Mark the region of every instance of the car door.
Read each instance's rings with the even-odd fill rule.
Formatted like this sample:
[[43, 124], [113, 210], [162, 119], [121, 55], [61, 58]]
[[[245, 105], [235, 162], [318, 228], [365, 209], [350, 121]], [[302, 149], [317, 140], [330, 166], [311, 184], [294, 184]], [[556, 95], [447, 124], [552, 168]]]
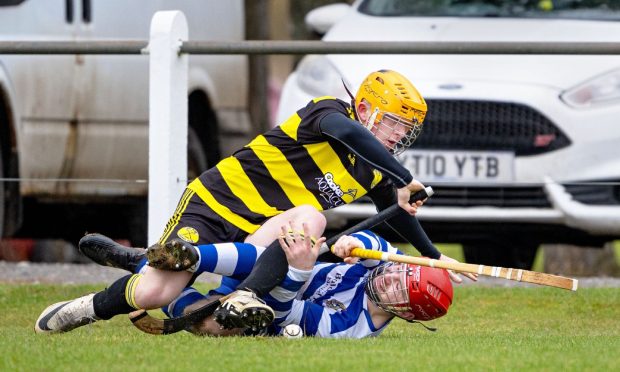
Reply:
[[[67, 152], [72, 151], [67, 146], [72, 135], [75, 122], [76, 100], [76, 93], [74, 89], [77, 61], [76, 56], [68, 55], [9, 55], [0, 57], [0, 63], [8, 74], [15, 96], [16, 110], [20, 122], [17, 129], [19, 142], [20, 172], [23, 178], [21, 183], [22, 193], [26, 195], [34, 193], [53, 193], [59, 186], [58, 178], [62, 178], [66, 163]], [[74, 0], [0, 0], [0, 40], [11, 40], [36, 41], [74, 40], [76, 32]], [[45, 183], [39, 180], [46, 179]]]

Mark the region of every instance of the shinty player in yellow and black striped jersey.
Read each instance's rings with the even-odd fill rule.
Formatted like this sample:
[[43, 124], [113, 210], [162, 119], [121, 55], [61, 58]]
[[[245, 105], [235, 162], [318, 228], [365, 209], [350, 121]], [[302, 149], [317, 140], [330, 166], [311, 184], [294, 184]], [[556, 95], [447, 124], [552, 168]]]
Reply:
[[[425, 101], [414, 86], [403, 76], [392, 70], [381, 70], [368, 75], [350, 104], [332, 97], [316, 98], [280, 125], [257, 137], [247, 145], [202, 174], [187, 187], [159, 242], [163, 244], [178, 237], [195, 245], [225, 242], [245, 242], [267, 247], [267, 251], [258, 259], [251, 274], [242, 282], [227, 282], [214, 291], [215, 295], [226, 295], [239, 288], [221, 307], [219, 322], [226, 328], [251, 327], [264, 320], [264, 311], [274, 313], [255, 297], [266, 294], [285, 277], [288, 267], [286, 258], [277, 240], [281, 227], [293, 222], [298, 226], [306, 223], [313, 237], [322, 236], [326, 221], [320, 211], [337, 207], [368, 195], [379, 211], [397, 202], [408, 214], [401, 214], [388, 221], [389, 225], [427, 257], [451, 261], [455, 260], [440, 253], [434, 246], [414, 216], [422, 202], [408, 204], [410, 194], [424, 187], [392, 156], [409, 147], [420, 133], [427, 108]], [[92, 307], [93, 319], [106, 319], [138, 309], [153, 309], [169, 304], [193, 278], [191, 270], [175, 272], [148, 267], [146, 271], [119, 279], [107, 289], [96, 294], [86, 302]], [[244, 306], [261, 310], [260, 319], [238, 318]], [[462, 280], [452, 272], [450, 277], [458, 283]]]

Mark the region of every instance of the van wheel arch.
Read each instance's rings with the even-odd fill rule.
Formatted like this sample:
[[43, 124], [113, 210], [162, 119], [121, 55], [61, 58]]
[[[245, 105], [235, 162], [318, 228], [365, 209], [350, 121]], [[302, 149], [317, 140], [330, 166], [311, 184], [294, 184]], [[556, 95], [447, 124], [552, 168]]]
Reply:
[[198, 175], [207, 169], [216, 165], [220, 158], [219, 126], [215, 112], [206, 93], [202, 91], [198, 90], [193, 92], [189, 95], [188, 102], [188, 163], [190, 168], [188, 178]]
[[[15, 125], [10, 115], [11, 109], [7, 102], [6, 93], [0, 88], [0, 178], [6, 178], [19, 179], [18, 157], [15, 130]], [[21, 225], [22, 217], [22, 199], [20, 193], [20, 186], [19, 182], [14, 182], [0, 181], [0, 237], [9, 236], [13, 235]]]

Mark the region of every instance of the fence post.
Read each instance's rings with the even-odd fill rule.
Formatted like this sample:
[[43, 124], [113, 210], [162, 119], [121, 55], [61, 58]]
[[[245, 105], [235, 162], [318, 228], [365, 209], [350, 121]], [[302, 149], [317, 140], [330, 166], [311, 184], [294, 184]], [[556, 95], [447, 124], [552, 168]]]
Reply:
[[188, 37], [188, 28], [186, 18], [181, 11], [162, 11], [155, 14], [151, 22], [149, 48], [149, 173], [148, 198], [148, 245], [155, 243], [163, 232], [166, 222], [171, 216], [186, 185], [187, 175], [187, 118], [188, 100], [187, 96], [188, 78], [188, 54], [180, 54], [180, 47]]

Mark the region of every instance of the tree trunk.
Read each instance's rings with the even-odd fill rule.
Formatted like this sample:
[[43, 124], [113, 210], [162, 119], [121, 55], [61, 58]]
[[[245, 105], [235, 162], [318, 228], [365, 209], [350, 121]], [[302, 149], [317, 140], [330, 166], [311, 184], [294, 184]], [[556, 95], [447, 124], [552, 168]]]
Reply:
[[[267, 88], [268, 74], [268, 67], [267, 56], [261, 55], [249, 55], [249, 88], [248, 92], [249, 112], [255, 135], [262, 133], [269, 129], [268, 86]], [[267, 0], [245, 0], [245, 20], [246, 30], [245, 35], [247, 40], [269, 40], [269, 28], [268, 5]]]

